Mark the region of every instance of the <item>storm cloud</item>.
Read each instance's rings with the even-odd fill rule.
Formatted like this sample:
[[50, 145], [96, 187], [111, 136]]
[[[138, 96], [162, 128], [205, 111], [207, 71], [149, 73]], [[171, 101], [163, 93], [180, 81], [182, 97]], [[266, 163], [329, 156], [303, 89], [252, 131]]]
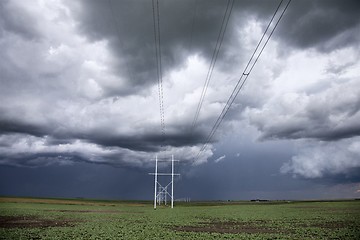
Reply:
[[[211, 0], [185, 1], [159, 1], [166, 133], [165, 139], [161, 136], [153, 24], [153, 11], [151, 1], [94, 1], [6, 1], [0, 2], [0, 84], [0, 164], [31, 167], [84, 162], [141, 168], [149, 166], [151, 156], [176, 154], [195, 166], [206, 162], [214, 156], [216, 146], [224, 136], [243, 134], [243, 128], [255, 128], [258, 141], [288, 140], [298, 147], [293, 156], [281, 168], [280, 172], [307, 178], [319, 178], [331, 175], [345, 174], [359, 167], [358, 140], [360, 133], [360, 58], [360, 20], [358, 16], [360, 5], [357, 1], [292, 1], [288, 9], [245, 86], [233, 105], [214, 138], [200, 159], [196, 158], [212, 126], [223, 108], [245, 65], [267, 25], [279, 1], [235, 1], [231, 16], [203, 105], [196, 129], [191, 129], [191, 125], [210, 63], [226, 7], [226, 1]], [[217, 154], [217, 162], [227, 162], [231, 155], [225, 152]]]
[[313, 48], [324, 53], [334, 50], [358, 44], [359, 40], [359, 28], [360, 24], [358, 16], [358, 12], [360, 8], [360, 3], [355, 0], [338, 1], [334, 0], [327, 1], [319, 0], [314, 1], [308, 0], [303, 1], [296, 1], [292, 2], [292, 7], [288, 13], [288, 21], [285, 21], [279, 28], [279, 35], [284, 43], [284, 45], [303, 49]]

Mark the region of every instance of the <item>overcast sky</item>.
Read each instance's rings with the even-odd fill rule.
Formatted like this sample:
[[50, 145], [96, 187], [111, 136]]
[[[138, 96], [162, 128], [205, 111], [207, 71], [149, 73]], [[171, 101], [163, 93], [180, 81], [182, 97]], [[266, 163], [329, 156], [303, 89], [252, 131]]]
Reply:
[[[209, 70], [228, 0], [159, 0], [159, 8], [165, 136], [161, 132], [152, 0], [89, 0], [83, 1], [61, 0], [0, 0], [0, 195], [152, 199], [152, 177], [146, 174], [154, 169], [154, 156], [169, 158], [173, 153], [180, 162], [175, 168], [183, 175], [176, 181], [177, 197], [191, 197], [195, 199], [252, 199], [347, 198], [360, 197], [360, 17], [360, 2], [356, 0], [293, 0], [284, 15], [247, 80], [216, 133], [200, 156], [198, 154], [236, 84], [280, 1], [240, 0], [235, 1], [196, 125], [192, 125], [201, 94]], [[274, 20], [277, 20], [288, 1], [284, 0]]]

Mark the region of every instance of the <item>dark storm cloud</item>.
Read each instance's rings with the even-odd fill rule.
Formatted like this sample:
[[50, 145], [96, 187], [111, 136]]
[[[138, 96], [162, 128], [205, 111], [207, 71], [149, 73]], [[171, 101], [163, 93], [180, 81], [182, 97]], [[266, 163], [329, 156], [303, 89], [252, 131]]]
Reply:
[[74, 143], [75, 139], [68, 138], [64, 139], [65, 138], [60, 138], [48, 137], [46, 140], [45, 144], [48, 146], [58, 145], [63, 144], [70, 144]]
[[359, 34], [360, 20], [358, 16], [360, 11], [360, 2], [356, 0], [345, 0], [341, 1], [335, 0], [306, 0], [302, 1], [292, 1], [291, 6], [287, 12], [286, 19], [279, 27], [277, 31], [279, 36], [285, 44], [284, 47], [292, 46], [300, 49], [309, 48], [314, 48], [320, 51], [326, 52], [346, 46], [349, 46], [360, 41]]
[[65, 164], [69, 164], [75, 162], [89, 162], [87, 158], [81, 155], [81, 153], [72, 152], [64, 153], [48, 152], [50, 153], [20, 153], [15, 156], [11, 155], [0, 154], [2, 165], [16, 166], [21, 167], [31, 167], [46, 166], [51, 165], [55, 163], [60, 165]]
[[329, 126], [319, 126], [311, 125], [311, 122], [298, 124], [294, 122], [293, 125], [290, 123], [280, 129], [280, 126], [276, 127], [266, 128], [259, 128], [265, 133], [262, 135], [262, 139], [304, 139], [309, 138], [318, 139], [324, 141], [336, 141], [342, 139], [351, 138], [356, 136], [360, 136], [360, 126], [354, 125], [356, 126], [349, 126], [341, 127], [337, 129], [333, 125]]
[[0, 134], [19, 133], [29, 134], [35, 136], [39, 136], [37, 137], [43, 136], [49, 133], [50, 132], [48, 128], [46, 127], [40, 126], [33, 124], [25, 122], [20, 122], [16, 119], [13, 120], [9, 119], [10, 120], [4, 119], [0, 119]]
[[178, 133], [168, 134], [164, 137], [160, 135], [156, 132], [144, 135], [130, 136], [114, 136], [112, 137], [108, 135], [101, 136], [100, 134], [91, 134], [83, 139], [103, 146], [116, 146], [132, 150], [153, 152], [161, 150], [161, 146], [170, 146], [179, 147], [190, 146], [198, 144], [202, 142], [206, 138], [204, 133], [195, 134], [187, 133]]
[[[80, 7], [72, 7], [78, 22], [78, 28], [92, 41], [109, 40], [111, 48], [118, 61], [114, 68], [119, 74], [128, 79], [129, 92], [138, 91], [147, 86], [156, 83], [153, 17], [151, 1], [116, 1], [112, 0], [100, 1], [82, 1]], [[164, 76], [172, 70], [184, 67], [185, 61], [189, 55], [199, 54], [210, 62], [213, 54], [226, 6], [227, 1], [197, 1], [188, 0], [184, 1], [160, 1], [161, 54]], [[217, 64], [221, 68], [232, 68], [243, 61], [243, 56], [239, 57], [243, 47], [237, 41], [238, 29], [252, 19], [248, 16], [256, 15], [260, 20], [269, 19], [271, 13], [276, 7], [277, 1], [246, 1], [242, 2], [235, 2], [234, 6]], [[194, 79], [194, 81], [203, 81], [203, 79]], [[110, 95], [116, 93], [112, 91]]]
[[[120, 1], [108, 0], [106, 1], [82, 1], [77, 16], [79, 28], [90, 40], [97, 41], [105, 39], [110, 41], [112, 51], [118, 60], [117, 65], [113, 67], [119, 74], [128, 79], [127, 83], [129, 87], [128, 91], [138, 91], [147, 86], [156, 83], [156, 74], [153, 23], [153, 17], [151, 1]], [[220, 26], [222, 15], [226, 6], [217, 1], [212, 1], [205, 4], [199, 0], [199, 5], [198, 18], [195, 25], [192, 25], [195, 1], [160, 1], [161, 53], [164, 75], [171, 70], [175, 68], [181, 68], [184, 64], [187, 54], [201, 53], [207, 56], [211, 56]], [[193, 28], [193, 37], [190, 36]]]
[[184, 131], [177, 131], [169, 132], [164, 136], [160, 135], [157, 129], [151, 129], [151, 127], [145, 132], [136, 134], [118, 133], [114, 133], [112, 126], [101, 126], [98, 128], [89, 129], [83, 128], [84, 129], [79, 128], [75, 129], [71, 128], [51, 128], [57, 123], [47, 123], [51, 126], [29, 125], [9, 121], [5, 123], [0, 123], [0, 125], [5, 134], [14, 133], [23, 133], [39, 137], [48, 136], [46, 142], [50, 145], [55, 145], [65, 143], [70, 143], [76, 139], [80, 139], [84, 141], [106, 147], [119, 147], [131, 150], [138, 151], [155, 152], [160, 150], [161, 146], [171, 146], [178, 147], [193, 146], [202, 142], [206, 136], [204, 131], [195, 130], [190, 133], [188, 128]]
[[28, 13], [20, 8], [18, 8], [11, 4], [11, 0], [5, 0], [0, 2], [0, 37], [8, 33], [16, 34], [17, 35], [30, 40], [37, 40], [40, 36], [39, 32], [37, 29], [37, 24], [34, 20], [32, 16]]
[[[136, 151], [155, 152], [160, 150], [162, 146], [167, 146], [180, 147], [191, 146], [196, 145], [202, 142], [206, 137], [204, 132], [196, 132], [192, 134], [188, 132], [181, 132], [169, 133], [165, 136], [159, 135], [157, 131], [134, 135], [115, 135], [108, 132], [105, 134], [98, 131], [91, 132], [90, 130], [85, 133], [68, 133], [68, 135], [64, 135], [58, 140], [65, 139], [82, 139], [85, 141], [98, 144], [102, 146], [109, 147], [119, 147], [128, 149]], [[56, 134], [52, 136], [57, 137]]]
[[[0, 133], [17, 136], [14, 147], [29, 142], [26, 147], [42, 146], [31, 153], [35, 156], [51, 150], [58, 154], [65, 150], [75, 154], [99, 146], [95, 154], [99, 154], [103, 162], [111, 162], [113, 147], [119, 158], [125, 155], [128, 160], [131, 154], [147, 152], [153, 153], [159, 151], [161, 145], [174, 148], [197, 147], [203, 143], [226, 98], [227, 91], [220, 92], [220, 87], [212, 89], [216, 94], [206, 96], [207, 105], [216, 106], [202, 111], [205, 116], [198, 122], [198, 130], [189, 133], [190, 116], [185, 117], [175, 111], [185, 105], [183, 99], [189, 94], [187, 109], [194, 108], [198, 97], [192, 87], [172, 103], [165, 102], [166, 107], [173, 108], [176, 115], [171, 122], [166, 114], [167, 133], [165, 140], [159, 132], [158, 119], [150, 109], [156, 109], [158, 103], [151, 95], [157, 84], [156, 75], [152, 8], [151, 1], [91, 1], [67, 1], [40, 5], [34, 8], [15, 2], [5, 1], [0, 4], [1, 49], [1, 84], [1, 116]], [[161, 52], [164, 74], [164, 86], [171, 89], [170, 73], [186, 68], [189, 56], [197, 55], [208, 65], [211, 60], [227, 1], [174, 1], [160, 1]], [[261, 34], [279, 1], [236, 1], [217, 63], [216, 69], [225, 75], [231, 70], [238, 69], [248, 58], [258, 38], [245, 31], [248, 24], [259, 25], [258, 29], [253, 26]], [[292, 22], [305, 32], [314, 25], [306, 21], [306, 15], [312, 20], [320, 18], [325, 11], [327, 16], [334, 12], [337, 18], [344, 18], [336, 28], [332, 26], [324, 34], [329, 39], [334, 39], [345, 32], [345, 24], [351, 31], [356, 24], [352, 8], [341, 6], [338, 11], [335, 2], [318, 1], [314, 3], [293, 1], [280, 26], [278, 37], [281, 41], [300, 48], [319, 46], [321, 38], [315, 34], [311, 38], [299, 37], [300, 33], [293, 29]], [[350, 137], [358, 133], [358, 125], [347, 122], [334, 130], [330, 122], [329, 129], [313, 124], [319, 132], [295, 123], [284, 125], [269, 122], [267, 117], [258, 116], [253, 123], [262, 131], [264, 138], [297, 138], [316, 137], [320, 139], [332, 139]], [[261, 78], [257, 87], [251, 88], [238, 102], [242, 105], [236, 110], [243, 111], [246, 107], [261, 108], [271, 94], [265, 93]], [[309, 122], [318, 123], [327, 119], [331, 113], [315, 116], [320, 107], [315, 109], [304, 109], [301, 116], [290, 112], [293, 118], [306, 116]], [[223, 124], [225, 128], [227, 121], [237, 120], [238, 114], [230, 112]], [[193, 83], [201, 87], [205, 78], [193, 78]], [[229, 85], [232, 79], [224, 84], [219, 77], [211, 82], [215, 84]], [[356, 117], [358, 110], [355, 106], [353, 110], [339, 110], [340, 113], [353, 111]], [[250, 49], [246, 49], [244, 42], [249, 37], [253, 37], [248, 44]], [[179, 90], [175, 88], [169, 94], [170, 99]], [[289, 112], [275, 115], [286, 118]], [[350, 11], [347, 16], [340, 11]], [[181, 109], [187, 114], [192, 111]], [[258, 94], [262, 94], [263, 98], [257, 98]], [[341, 107], [347, 108], [345, 101]], [[255, 76], [263, 78], [266, 74]], [[336, 23], [329, 20], [329, 24]]]
[[[91, 41], [107, 40], [117, 61], [113, 67], [115, 72], [126, 79], [127, 91], [108, 88], [106, 94], [113, 95], [119, 94], [123, 95], [140, 91], [148, 86], [156, 83], [156, 75], [152, 8], [151, 1], [116, 1], [112, 0], [96, 1], [81, 1], [79, 6], [75, 7], [77, 3], [70, 3], [73, 7], [74, 14], [78, 22], [78, 27]], [[293, 1], [290, 6], [276, 32], [276, 37], [288, 47], [305, 48], [313, 48], [323, 51], [328, 51], [359, 42], [359, 22], [358, 13], [360, 9], [360, 4], [355, 0], [337, 1], [326, 1], [322, 0], [308, 1]], [[210, 62], [226, 5], [226, 1], [191, 1], [160, 1], [161, 48], [164, 76], [172, 70], [183, 67], [188, 54], [199, 54], [204, 57]], [[241, 1], [235, 3], [232, 16], [226, 33], [217, 65], [222, 69], [237, 67], [246, 59], [242, 45], [237, 42], [238, 30], [252, 19], [256, 19], [265, 22], [269, 20], [279, 1]], [[267, 25], [263, 24], [263, 29]]]
[[125, 135], [113, 134], [110, 129], [57, 129], [50, 126], [54, 123], [47, 125], [33, 124], [25, 122], [20, 122], [16, 119], [12, 120], [0, 120], [0, 134], [4, 135], [9, 134], [16, 134], [16, 133], [40, 137], [50, 136], [46, 140], [46, 144], [50, 146], [55, 145], [71, 143], [76, 139], [81, 139], [87, 142], [94, 143], [106, 147], [119, 147], [137, 151], [157, 152], [161, 146], [170, 146], [181, 147], [191, 145], [195, 145], [202, 141], [205, 137], [203, 132], [194, 133], [192, 134], [188, 132], [180, 132], [167, 134], [165, 138], [161, 135], [159, 135], [157, 131], [134, 135]]
[[[61, 121], [61, 110], [56, 104], [63, 99], [78, 100], [73, 89], [77, 86], [70, 85], [68, 78], [62, 79], [61, 75], [81, 64], [75, 57], [70, 55], [68, 63], [55, 67], [42, 60], [34, 63], [34, 67], [27, 65], [23, 66], [14, 60], [14, 57], [3, 52], [1, 65], [4, 84], [4, 97], [11, 94], [20, 96], [25, 94], [26, 103], [17, 98], [7, 99], [8, 105], [4, 108], [3, 112], [12, 114], [4, 114], [1, 127], [4, 134], [21, 133], [39, 137], [50, 136], [53, 140], [47, 143], [55, 145], [59, 142], [65, 142], [69, 139], [79, 139], [106, 147], [111, 147], [115, 146], [133, 150], [146, 151], [157, 151], [161, 144], [179, 147], [200, 144], [205, 138], [205, 133], [201, 131], [193, 132], [175, 130], [167, 134], [165, 141], [156, 129], [150, 128], [144, 133], [134, 135], [114, 133], [110, 125], [87, 128], [80, 126], [73, 126]], [[90, 40], [94, 42], [104, 40], [109, 41], [114, 56], [118, 59], [117, 65], [112, 68], [129, 80], [122, 88], [116, 88], [102, 84], [108, 95], [127, 95], [141, 90], [156, 83], [155, 72], [155, 62], [152, 10], [151, 1], [87, 1], [79, 3], [69, 3], [72, 11], [77, 20], [77, 28]], [[226, 4], [218, 1], [197, 1], [175, 1], [171, 2], [160, 2], [162, 43], [161, 47], [163, 63], [165, 72], [182, 67], [188, 54], [198, 53], [210, 59], [217, 37]], [[14, 12], [4, 10], [2, 25], [4, 31], [10, 31], [29, 37], [30, 33], [23, 32], [32, 28], [20, 29], [16, 26], [25, 26], [29, 22], [33, 26], [37, 26], [39, 20], [21, 8], [8, 4], [6, 10], [13, 8], [24, 13], [22, 18], [15, 18]], [[234, 24], [228, 29], [227, 35], [232, 36], [235, 31]], [[43, 52], [37, 56], [28, 51], [33, 60], [38, 60]], [[19, 119], [20, 115], [31, 115], [31, 120], [25, 117]], [[50, 45], [50, 50], [56, 54], [57, 49]], [[193, 25], [193, 15], [196, 9], [196, 20]], [[44, 51], [43, 46], [37, 46], [38, 50]], [[74, 76], [70, 71], [71, 77], [79, 77], [78, 73]], [[41, 94], [41, 100], [36, 96]], [[65, 110], [67, 106], [60, 106]], [[24, 22], [27, 17], [31, 18]]]
[[[316, 183], [325, 184], [329, 185], [347, 183], [359, 183], [360, 181], [360, 167], [354, 167], [352, 168], [346, 169], [344, 172], [335, 174], [331, 172], [327, 171], [323, 173], [322, 177], [317, 179], [312, 180]], [[301, 178], [301, 176], [298, 177]]]

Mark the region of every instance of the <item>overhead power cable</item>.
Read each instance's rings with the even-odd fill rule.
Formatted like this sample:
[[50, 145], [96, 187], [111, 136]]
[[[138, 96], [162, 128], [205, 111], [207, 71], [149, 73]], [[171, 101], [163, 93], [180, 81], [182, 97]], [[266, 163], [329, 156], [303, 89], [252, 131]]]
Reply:
[[[291, 1], [289, 0], [278, 19], [275, 25], [268, 36], [265, 42], [259, 52], [258, 50], [265, 36], [279, 9], [282, 4], [283, 0], [281, 0], [266, 29], [255, 49], [241, 76], [240, 77], [221, 113], [217, 119], [204, 144], [200, 150], [196, 158], [198, 159], [202, 153], [206, 148], [222, 121], [225, 117], [232, 104], [236, 98], [238, 94], [243, 87], [254, 67], [261, 55], [263, 51], [274, 32], [279, 23], [287, 9]], [[258, 53], [254, 61], [253, 60], [256, 53]]]
[[158, 92], [159, 101], [160, 113], [160, 121], [161, 133], [163, 137], [163, 141], [164, 141], [165, 135], [165, 123], [164, 102], [163, 90], [162, 71], [161, 49], [160, 24], [160, 17], [159, 4], [158, 0], [152, 0], [153, 22], [154, 39], [155, 43], [155, 47], [156, 65], [157, 70]]
[[202, 107], [206, 92], [215, 66], [224, 37], [228, 24], [234, 4], [234, 0], [228, 0], [227, 3], [226, 9], [224, 13], [220, 30], [218, 36], [217, 40], [213, 53], [210, 65], [207, 74], [202, 91], [196, 111], [193, 121], [192, 126], [192, 130], [195, 128], [197, 121], [199, 117], [200, 111]]

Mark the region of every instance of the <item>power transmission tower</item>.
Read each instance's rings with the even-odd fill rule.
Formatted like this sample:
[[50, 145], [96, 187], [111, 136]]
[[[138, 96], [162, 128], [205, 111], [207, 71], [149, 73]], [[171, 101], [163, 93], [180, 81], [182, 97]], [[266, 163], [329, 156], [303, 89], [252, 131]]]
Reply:
[[[167, 196], [169, 196], [171, 200], [171, 208], [173, 208], [174, 194], [174, 176], [178, 176], [181, 174], [174, 173], [174, 162], [180, 160], [174, 160], [173, 154], [171, 160], [160, 160], [158, 158], [156, 154], [155, 163], [155, 173], [149, 173], [150, 175], [154, 175], [154, 208], [155, 210], [158, 202], [158, 206], [159, 204], [160, 206], [162, 201], [166, 206], [167, 200]], [[160, 161], [165, 162], [169, 162], [171, 161], [171, 173], [159, 173], [158, 170], [158, 162]], [[158, 180], [158, 176], [171, 176], [171, 181], [165, 186], [161, 185]], [[171, 184], [171, 195], [168, 191], [168, 188]]]

